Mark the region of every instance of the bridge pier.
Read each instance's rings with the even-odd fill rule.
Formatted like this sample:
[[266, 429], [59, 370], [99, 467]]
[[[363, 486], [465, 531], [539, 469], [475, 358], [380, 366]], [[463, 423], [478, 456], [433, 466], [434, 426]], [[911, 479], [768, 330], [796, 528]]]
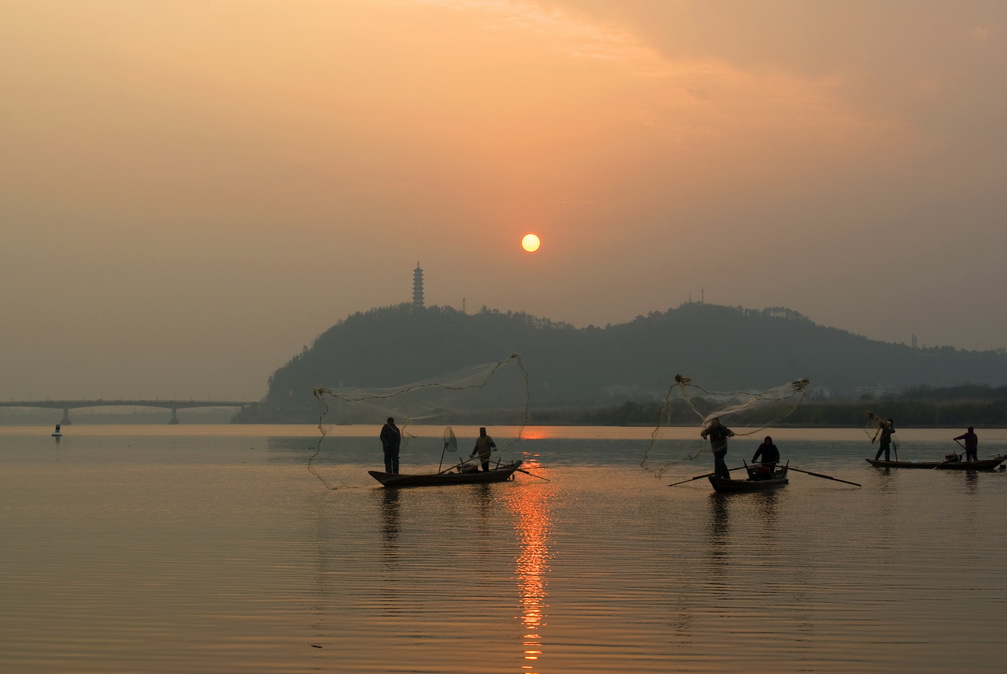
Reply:
[[177, 408], [172, 407], [172, 416], [168, 423], [171, 425], [176, 425], [180, 423], [177, 417]]
[[61, 421], [61, 425], [72, 425], [72, 421], [69, 415], [69, 408], [63, 408], [63, 417]]

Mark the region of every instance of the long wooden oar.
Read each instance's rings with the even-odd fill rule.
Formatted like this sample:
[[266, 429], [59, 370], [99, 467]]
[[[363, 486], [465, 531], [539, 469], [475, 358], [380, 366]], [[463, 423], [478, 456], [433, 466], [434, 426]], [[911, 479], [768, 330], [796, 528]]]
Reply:
[[956, 463], [960, 461], [960, 455], [955, 454], [956, 459], [947, 459], [939, 464], [934, 466], [932, 470], [942, 469], [946, 465], [950, 463]]
[[[440, 470], [438, 474], [443, 474], [470, 463], [475, 459], [481, 461], [481, 458], [477, 457], [469, 457], [467, 460], [459, 455], [459, 462], [447, 468]], [[535, 475], [519, 468], [515, 469], [519, 471], [523, 472], [543, 480], [550, 481], [546, 478]], [[500, 456], [497, 459], [497, 467], [500, 467]], [[490, 453], [497, 451], [495, 448]]]
[[[700, 475], [678, 482], [667, 485], [668, 486], [675, 486], [696, 480], [716, 475], [715, 471], [707, 474]], [[740, 466], [733, 468], [729, 469], [729, 471], [739, 470], [745, 466]]]
[[547, 478], [540, 476], [537, 475], [521, 468], [514, 468], [519, 472], [521, 472], [540, 479], [551, 482], [551, 480]]
[[860, 487], [862, 487], [861, 484], [836, 478], [831, 476], [826, 475], [803, 470], [790, 466], [788, 470], [792, 470], [825, 479], [828, 479], [845, 483]]

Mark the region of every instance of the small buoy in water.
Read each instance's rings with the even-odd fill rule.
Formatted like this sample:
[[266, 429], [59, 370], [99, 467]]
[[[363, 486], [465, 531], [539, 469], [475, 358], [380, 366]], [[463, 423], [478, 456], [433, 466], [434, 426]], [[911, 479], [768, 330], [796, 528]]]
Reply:
[[61, 430], [61, 425], [56, 423], [55, 430], [52, 434], [52, 437], [56, 437], [57, 438], [61, 437], [62, 434], [60, 428]]

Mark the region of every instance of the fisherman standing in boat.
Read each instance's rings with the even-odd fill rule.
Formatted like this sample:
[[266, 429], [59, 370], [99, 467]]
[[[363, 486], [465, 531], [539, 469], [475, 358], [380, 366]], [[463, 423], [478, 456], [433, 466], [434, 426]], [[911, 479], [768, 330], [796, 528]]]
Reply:
[[966, 456], [966, 461], [978, 460], [978, 438], [974, 431], [973, 427], [969, 426], [966, 433], [953, 438], [956, 441], [964, 439], [964, 445]]
[[875, 435], [872, 439], [872, 443], [880, 437], [879, 447], [874, 460], [878, 460], [882, 453], [884, 453], [885, 461], [890, 461], [890, 451], [892, 440], [891, 436], [895, 433], [893, 419], [889, 419], [882, 423]]
[[487, 435], [485, 427], [481, 427], [479, 431], [479, 436], [476, 441], [470, 457], [474, 457], [478, 453], [481, 463], [483, 471], [488, 472], [490, 469], [489, 461], [492, 450], [496, 448], [495, 443], [491, 437]]
[[757, 473], [759, 479], [768, 479], [773, 477], [777, 463], [780, 461], [780, 454], [778, 449], [770, 436], [766, 436], [763, 443], [756, 450], [752, 458], [752, 463], [758, 463], [761, 457], [761, 464]]
[[388, 417], [386, 422], [382, 428], [380, 434], [380, 439], [382, 444], [384, 457], [385, 472], [395, 474], [399, 473], [399, 454], [401, 442], [401, 433], [395, 424], [393, 417]]
[[715, 462], [715, 476], [730, 479], [730, 472], [727, 467], [725, 459], [727, 451], [727, 438], [735, 435], [733, 431], [721, 424], [719, 418], [715, 417], [710, 420], [710, 425], [701, 432], [701, 436], [704, 440], [709, 436], [711, 443], [711, 447]]

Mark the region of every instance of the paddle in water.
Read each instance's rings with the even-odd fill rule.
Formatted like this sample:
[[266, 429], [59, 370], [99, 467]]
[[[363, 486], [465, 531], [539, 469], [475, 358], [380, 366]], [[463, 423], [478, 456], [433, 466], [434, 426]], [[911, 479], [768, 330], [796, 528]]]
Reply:
[[830, 476], [826, 475], [803, 470], [790, 466], [788, 469], [825, 479], [828, 479], [852, 485], [860, 487], [862, 486], [861, 484], [849, 481], [844, 480]]
[[548, 478], [543, 477], [530, 472], [521, 468], [515, 468], [515, 470], [519, 472], [524, 473], [542, 480], [551, 482], [552, 481]]

